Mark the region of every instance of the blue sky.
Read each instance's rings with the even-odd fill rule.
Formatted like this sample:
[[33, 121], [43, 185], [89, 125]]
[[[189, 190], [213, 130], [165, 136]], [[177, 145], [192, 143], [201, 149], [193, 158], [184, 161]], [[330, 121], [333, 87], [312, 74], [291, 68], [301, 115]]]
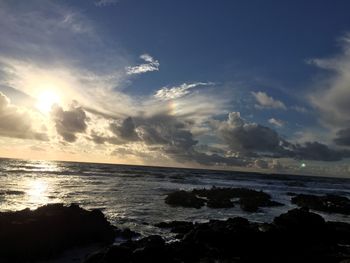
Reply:
[[[14, 157], [183, 166], [274, 170], [299, 173], [331, 173], [333, 165], [339, 168], [338, 174], [347, 175], [350, 170], [348, 163], [350, 140], [350, 108], [346, 105], [350, 97], [350, 89], [346, 84], [350, 74], [350, 19], [348, 13], [350, 3], [346, 1], [177, 1], [157, 0], [147, 1], [119, 0], [9, 1], [1, 0], [0, 29], [3, 35], [0, 45], [0, 87], [2, 107], [0, 114], [0, 140], [4, 146], [0, 152], [2, 156]], [[300, 170], [300, 162], [308, 162], [307, 170]]]

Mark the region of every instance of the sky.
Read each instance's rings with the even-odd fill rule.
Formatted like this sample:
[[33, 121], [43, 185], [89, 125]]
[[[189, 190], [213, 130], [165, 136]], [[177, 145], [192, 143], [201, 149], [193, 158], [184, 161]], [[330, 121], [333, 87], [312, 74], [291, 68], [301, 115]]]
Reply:
[[350, 18], [348, 14], [350, 2], [345, 0], [328, 1], [320, 0], [301, 1], [271, 0], [262, 1], [164, 0], [47, 0], [0, 0], [0, 157], [74, 161], [258, 171], [273, 173], [309, 174], [335, 176], [350, 176]]

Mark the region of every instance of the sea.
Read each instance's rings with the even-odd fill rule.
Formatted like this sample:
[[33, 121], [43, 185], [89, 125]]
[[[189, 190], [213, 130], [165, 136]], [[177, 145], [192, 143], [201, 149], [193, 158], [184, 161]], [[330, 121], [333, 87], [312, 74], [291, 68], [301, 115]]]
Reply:
[[[255, 222], [271, 222], [274, 217], [297, 206], [290, 203], [291, 196], [287, 193], [328, 194], [338, 194], [350, 198], [350, 179], [307, 176], [252, 173], [243, 172], [174, 168], [105, 164], [51, 161], [37, 161], [13, 159], [0, 159], [0, 212], [21, 210], [27, 208], [33, 209], [49, 203], [78, 204], [85, 209], [100, 209], [111, 223], [122, 228], [128, 228], [145, 236], [152, 234], [159, 234], [171, 239], [173, 235], [166, 230], [155, 227], [155, 223], [177, 220], [203, 222], [213, 219], [226, 219], [232, 217], [241, 216]], [[221, 187], [243, 187], [258, 190], [262, 190], [270, 194], [273, 200], [283, 203], [282, 207], [262, 208], [258, 213], [250, 213], [242, 211], [239, 206], [223, 209], [213, 209], [205, 207], [198, 209], [192, 208], [172, 207], [164, 203], [165, 196], [170, 192], [181, 189], [186, 190], [197, 188], [211, 188], [212, 186]], [[350, 216], [335, 214], [319, 213], [327, 220], [346, 222], [350, 223]]]

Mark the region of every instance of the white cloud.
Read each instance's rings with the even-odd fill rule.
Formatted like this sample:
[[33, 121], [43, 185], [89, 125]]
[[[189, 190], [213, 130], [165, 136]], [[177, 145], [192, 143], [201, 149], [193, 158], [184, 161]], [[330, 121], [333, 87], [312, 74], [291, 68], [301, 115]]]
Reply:
[[38, 131], [34, 128], [35, 120], [29, 111], [23, 108], [22, 109], [10, 103], [10, 101], [4, 94], [0, 92], [0, 136], [16, 138], [25, 139], [41, 140], [44, 141], [49, 139], [46, 133]]
[[136, 66], [130, 66], [126, 68], [126, 73], [129, 75], [138, 74], [155, 71], [159, 71], [159, 68], [160, 64], [158, 61], [148, 54], [143, 54], [139, 57], [148, 63], [144, 63]]
[[273, 118], [270, 118], [268, 121], [269, 123], [277, 127], [282, 127], [284, 126], [284, 122], [281, 120]]
[[96, 0], [95, 3], [95, 5], [100, 7], [112, 5], [116, 4], [120, 1], [118, 0]]
[[322, 59], [315, 59], [308, 61], [316, 66], [326, 70], [329, 70], [331, 74], [327, 74], [325, 78], [316, 82], [315, 85], [317, 87], [310, 95], [311, 104], [320, 112], [320, 119], [323, 124], [332, 130], [339, 129], [350, 128], [350, 90], [349, 86], [350, 80], [350, 33], [342, 40], [343, 48], [342, 53], [330, 58]]
[[190, 89], [192, 89], [199, 86], [204, 86], [213, 85], [213, 83], [209, 82], [208, 83], [204, 82], [199, 82], [195, 83], [191, 83], [191, 84], [184, 83], [179, 86], [168, 87], [164, 87], [157, 91], [154, 96], [158, 99], [167, 101], [165, 100], [177, 99], [182, 97], [190, 93]]
[[306, 113], [309, 111], [304, 107], [296, 105], [295, 105], [291, 107], [291, 109], [296, 111], [300, 113]]
[[259, 109], [281, 109], [286, 110], [287, 108], [283, 102], [279, 100], [274, 99], [273, 97], [269, 96], [264, 92], [258, 91], [260, 92], [252, 92], [251, 94], [253, 95], [257, 102], [257, 104], [255, 104], [255, 107]]

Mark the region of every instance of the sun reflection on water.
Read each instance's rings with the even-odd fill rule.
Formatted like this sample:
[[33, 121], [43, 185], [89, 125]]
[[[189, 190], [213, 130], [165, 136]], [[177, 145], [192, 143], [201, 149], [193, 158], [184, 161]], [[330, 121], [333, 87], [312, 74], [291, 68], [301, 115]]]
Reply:
[[50, 201], [48, 196], [49, 194], [50, 186], [48, 181], [43, 179], [30, 179], [25, 183], [26, 193], [26, 200], [27, 204], [31, 207], [28, 208], [35, 208], [39, 206], [47, 203]]

